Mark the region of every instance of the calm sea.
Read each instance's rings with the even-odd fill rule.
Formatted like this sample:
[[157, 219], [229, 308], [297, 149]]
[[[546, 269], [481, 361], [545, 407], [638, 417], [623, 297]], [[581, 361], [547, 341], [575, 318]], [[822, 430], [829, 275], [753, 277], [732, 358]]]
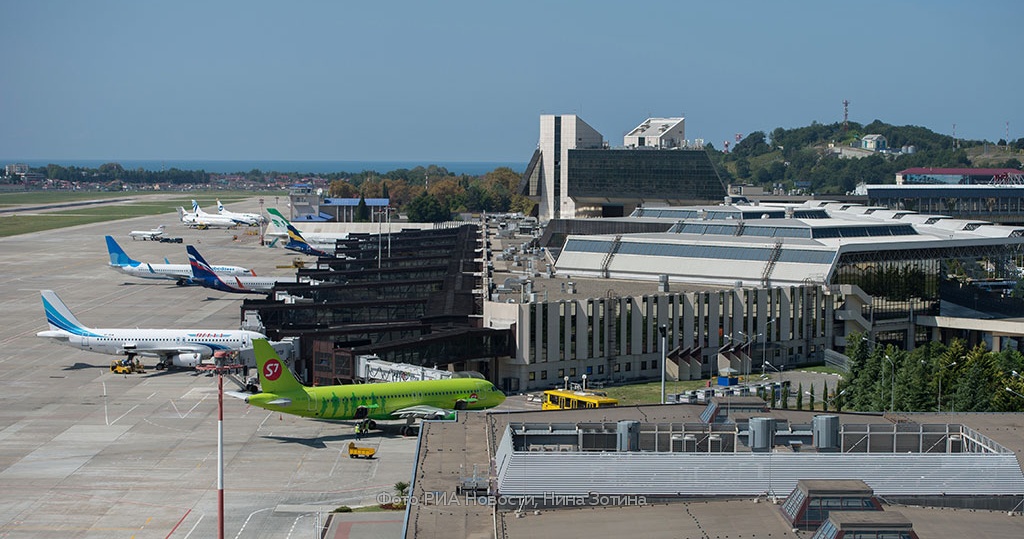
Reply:
[[126, 169], [140, 169], [156, 171], [174, 168], [182, 170], [201, 170], [212, 173], [224, 173], [247, 172], [257, 169], [263, 172], [274, 172], [308, 174], [341, 172], [354, 173], [369, 171], [383, 173], [398, 169], [412, 169], [418, 166], [427, 167], [431, 165], [443, 167], [454, 174], [481, 175], [500, 167], [508, 167], [518, 173], [524, 172], [527, 162], [474, 162], [442, 161], [438, 162], [412, 161], [331, 161], [269, 160], [255, 161], [233, 160], [136, 160], [130, 159], [118, 160], [30, 159], [26, 160], [10, 159], [0, 159], [3, 164], [23, 163], [33, 167], [43, 167], [51, 164], [89, 168], [96, 168], [105, 163], [116, 162]]

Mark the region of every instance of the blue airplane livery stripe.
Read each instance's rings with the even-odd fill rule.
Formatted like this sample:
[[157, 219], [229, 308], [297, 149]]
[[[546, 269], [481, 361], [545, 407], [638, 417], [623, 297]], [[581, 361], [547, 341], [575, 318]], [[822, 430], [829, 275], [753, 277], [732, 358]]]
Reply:
[[102, 337], [104, 336], [90, 331], [69, 321], [64, 317], [48, 302], [43, 298], [44, 308], [48, 322], [66, 332], [80, 336], [95, 337]]

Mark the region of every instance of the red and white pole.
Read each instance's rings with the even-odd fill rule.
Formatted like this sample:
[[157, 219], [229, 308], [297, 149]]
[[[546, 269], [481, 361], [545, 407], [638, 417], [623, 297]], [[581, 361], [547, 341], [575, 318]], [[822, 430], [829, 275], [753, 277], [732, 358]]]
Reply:
[[223, 455], [223, 374], [218, 370], [218, 405], [217, 444], [217, 474], [218, 502], [218, 539], [224, 539], [224, 478]]

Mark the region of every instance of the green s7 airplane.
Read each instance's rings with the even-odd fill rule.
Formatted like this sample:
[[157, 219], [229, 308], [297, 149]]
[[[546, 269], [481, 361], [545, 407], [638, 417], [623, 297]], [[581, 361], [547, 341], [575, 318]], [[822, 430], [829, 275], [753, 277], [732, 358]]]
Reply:
[[407, 419], [407, 425], [403, 430], [404, 434], [415, 419], [453, 417], [453, 410], [480, 410], [497, 406], [505, 400], [505, 395], [490, 382], [480, 378], [451, 378], [453, 379], [305, 387], [294, 376], [265, 339], [253, 339], [252, 344], [259, 374], [261, 392], [254, 394], [230, 392], [232, 396], [243, 398], [250, 404], [270, 410], [313, 418], [333, 420], [364, 420]]

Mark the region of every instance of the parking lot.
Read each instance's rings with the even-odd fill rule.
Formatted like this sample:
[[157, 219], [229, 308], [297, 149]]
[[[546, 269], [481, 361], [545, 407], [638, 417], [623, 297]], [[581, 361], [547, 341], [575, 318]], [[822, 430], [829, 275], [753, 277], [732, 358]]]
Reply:
[[[187, 230], [170, 214], [0, 238], [0, 479], [0, 535], [7, 537], [216, 537], [218, 524], [217, 454], [218, 378], [181, 371], [155, 371], [149, 358], [147, 374], [115, 375], [109, 371], [111, 356], [76, 350], [34, 336], [47, 328], [38, 291], [52, 288], [84, 324], [95, 327], [227, 329], [239, 327], [241, 296], [194, 287], [180, 287], [169, 281], [134, 280], [108, 268], [103, 235], [114, 235], [131, 257], [142, 261], [188, 263], [183, 244], [130, 240], [127, 232], [167, 224], [167, 233], [196, 246], [211, 263], [252, 266], [259, 275], [287, 275], [295, 252], [259, 247], [258, 237], [243, 230]], [[351, 426], [274, 414], [225, 396], [223, 441], [225, 537], [310, 537], [327, 512], [339, 506], [373, 505], [381, 493], [393, 494], [395, 482], [410, 480], [416, 439], [376, 433], [360, 442], [377, 448], [376, 459], [348, 459], [347, 443], [355, 438]], [[370, 527], [388, 537], [400, 533], [401, 513], [364, 519], [346, 528]], [[235, 211], [257, 211], [255, 200], [234, 205]]]

